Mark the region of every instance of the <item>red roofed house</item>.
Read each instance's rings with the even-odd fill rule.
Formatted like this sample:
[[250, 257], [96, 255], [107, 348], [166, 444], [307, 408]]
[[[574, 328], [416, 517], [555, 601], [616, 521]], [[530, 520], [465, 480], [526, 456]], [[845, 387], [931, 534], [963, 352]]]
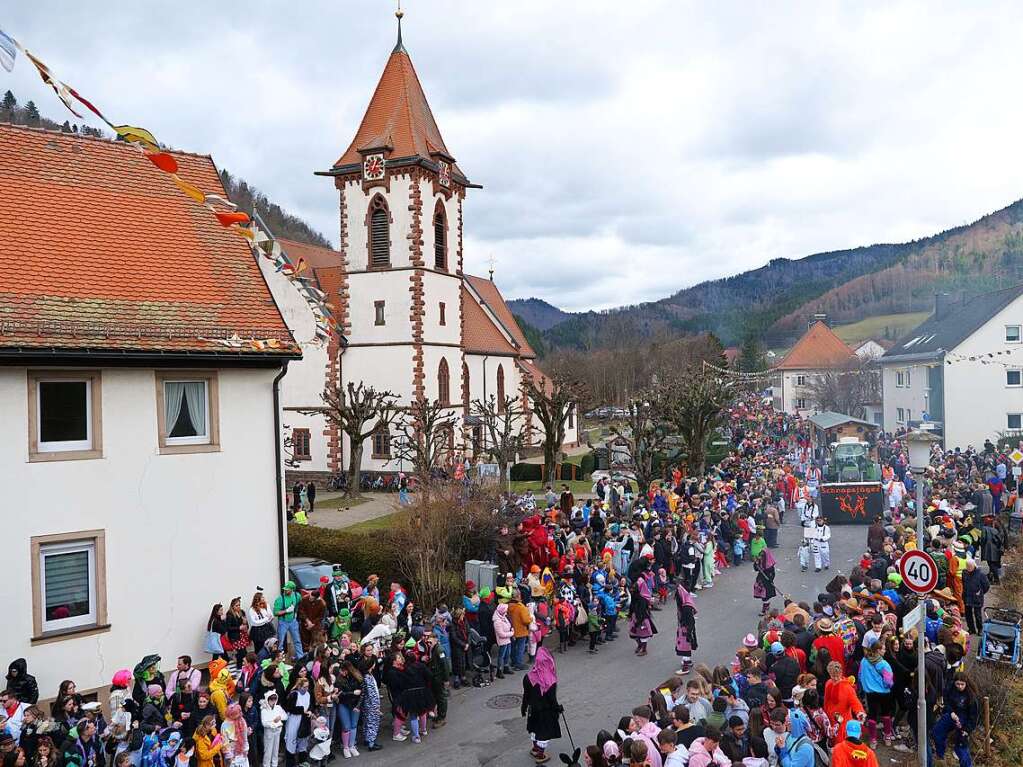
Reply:
[[803, 335], [774, 368], [777, 373], [773, 389], [774, 407], [790, 414], [806, 415], [817, 410], [811, 389], [814, 378], [827, 371], [843, 368], [856, 361], [856, 353], [834, 333], [823, 316], [816, 315]]
[[[353, 141], [330, 169], [319, 174], [332, 177], [340, 196], [340, 251], [281, 243], [292, 259], [303, 254], [340, 318], [341, 343], [323, 354], [311, 351], [284, 382], [285, 421], [295, 432], [300, 468], [289, 473], [292, 478], [321, 480], [346, 468], [351, 447], [318, 416], [303, 416], [296, 411], [320, 404], [319, 394], [328, 381], [363, 383], [395, 392], [404, 404], [420, 397], [448, 402], [462, 425], [448, 436], [448, 459], [482, 452], [485, 437], [473, 418], [465, 418], [468, 403], [477, 399], [523, 396], [525, 376], [540, 375], [533, 351], [493, 281], [463, 272], [463, 201], [472, 185], [445, 144], [409, 56], [401, 42], [400, 34]], [[390, 445], [390, 434], [381, 433], [367, 441], [362, 468], [373, 471], [396, 472], [400, 465]], [[291, 324], [301, 342], [314, 331], [310, 315]], [[573, 412], [565, 443], [578, 441]], [[268, 275], [275, 296], [286, 285]], [[530, 440], [537, 443], [543, 433], [531, 423]], [[296, 302], [296, 318], [304, 312]]]
[[[203, 641], [211, 604], [241, 594], [246, 604], [258, 585], [277, 590], [285, 564], [280, 462], [276, 443], [278, 378], [302, 354], [271, 296], [247, 242], [223, 228], [208, 209], [182, 194], [169, 177], [131, 145], [77, 135], [0, 124], [0, 237], [5, 249], [5, 267], [0, 272], [0, 462], [3, 473], [5, 622], [0, 657], [26, 657], [45, 698], [65, 679], [74, 678], [81, 693], [107, 687], [114, 670], [133, 667], [145, 653], [158, 653], [166, 671], [183, 652], [204, 663]], [[181, 177], [209, 193], [225, 194], [211, 157], [173, 152]], [[259, 349], [231, 337], [266, 341]]]

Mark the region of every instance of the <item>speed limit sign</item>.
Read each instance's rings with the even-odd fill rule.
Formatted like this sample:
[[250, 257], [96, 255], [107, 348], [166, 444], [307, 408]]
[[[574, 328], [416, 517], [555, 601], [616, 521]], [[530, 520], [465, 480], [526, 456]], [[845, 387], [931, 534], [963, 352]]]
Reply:
[[938, 570], [933, 558], [925, 552], [917, 550], [912, 550], [905, 553], [899, 563], [899, 568], [904, 584], [915, 593], [924, 594], [933, 590], [937, 584]]

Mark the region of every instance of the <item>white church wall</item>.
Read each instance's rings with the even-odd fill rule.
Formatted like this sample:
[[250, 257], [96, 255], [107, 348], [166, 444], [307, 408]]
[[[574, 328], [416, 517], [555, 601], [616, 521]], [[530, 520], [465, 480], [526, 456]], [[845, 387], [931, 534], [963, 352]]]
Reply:
[[[411, 265], [408, 243], [408, 236], [411, 230], [411, 214], [408, 209], [411, 185], [409, 176], [391, 176], [389, 192], [386, 187], [376, 187], [363, 191], [361, 183], [357, 181], [348, 182], [344, 188], [348, 241], [347, 260], [351, 271], [366, 270], [368, 263], [368, 236], [367, 217], [370, 204], [377, 194], [382, 195], [387, 203], [391, 218], [390, 231], [390, 262], [392, 267], [402, 267]], [[424, 219], [432, 215], [432, 207], [428, 214], [424, 211]]]
[[[454, 277], [433, 272], [423, 272], [424, 301], [424, 314], [423, 321], [424, 341], [439, 343], [461, 344], [461, 331], [459, 315], [459, 304], [461, 289], [461, 280]], [[441, 315], [440, 307], [443, 302], [445, 325], [440, 324]]]
[[[349, 275], [349, 291], [350, 343], [392, 343], [409, 341], [411, 337], [411, 306], [410, 277], [412, 271], [368, 272], [357, 273]], [[376, 324], [376, 304], [383, 301], [384, 325]]]

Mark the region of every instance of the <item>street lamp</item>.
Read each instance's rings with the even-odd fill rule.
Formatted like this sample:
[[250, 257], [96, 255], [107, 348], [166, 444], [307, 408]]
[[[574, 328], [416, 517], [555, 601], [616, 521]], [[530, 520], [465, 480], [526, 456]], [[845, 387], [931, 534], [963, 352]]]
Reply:
[[[941, 440], [931, 432], [917, 429], [905, 435], [909, 456], [909, 465], [916, 483], [916, 538], [918, 550], [924, 551], [924, 484], [926, 468], [930, 465], [931, 446]], [[917, 719], [918, 759], [921, 767], [927, 767], [928, 736], [925, 667], [925, 636], [924, 625], [920, 622], [917, 626], [918, 636], [918, 657], [917, 668], [918, 700]]]

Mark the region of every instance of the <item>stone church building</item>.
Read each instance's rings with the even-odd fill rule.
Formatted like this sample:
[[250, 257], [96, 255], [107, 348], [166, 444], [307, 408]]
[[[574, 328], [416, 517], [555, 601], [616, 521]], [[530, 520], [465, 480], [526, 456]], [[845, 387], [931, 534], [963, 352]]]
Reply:
[[[529, 377], [541, 378], [535, 354], [492, 279], [469, 275], [463, 271], [463, 204], [468, 191], [481, 188], [471, 182], [444, 141], [411, 60], [401, 41], [400, 24], [398, 42], [392, 51], [352, 142], [323, 175], [332, 178], [339, 198], [339, 251], [283, 240], [279, 242], [291, 260], [305, 259], [307, 275], [335, 308], [338, 332], [325, 343], [314, 343], [316, 324], [313, 312], [288, 280], [275, 273], [272, 265], [261, 263], [264, 274], [291, 330], [303, 346], [304, 360], [292, 364], [282, 383], [283, 418], [291, 443], [288, 449], [298, 467], [289, 470], [289, 479], [323, 479], [346, 469], [351, 445], [320, 416], [303, 415], [297, 411], [320, 405], [320, 394], [328, 383], [363, 383], [394, 392], [402, 405], [421, 397], [448, 403], [459, 424], [447, 437], [447, 459], [484, 452], [487, 435], [468, 413], [471, 400], [517, 396], [528, 410], [525, 386]], [[394, 472], [401, 468], [391, 444], [391, 433], [379, 433], [366, 441], [362, 466], [367, 471]], [[531, 415], [524, 425], [528, 443], [539, 446], [543, 430]], [[579, 442], [575, 412], [569, 416], [566, 445]]]

